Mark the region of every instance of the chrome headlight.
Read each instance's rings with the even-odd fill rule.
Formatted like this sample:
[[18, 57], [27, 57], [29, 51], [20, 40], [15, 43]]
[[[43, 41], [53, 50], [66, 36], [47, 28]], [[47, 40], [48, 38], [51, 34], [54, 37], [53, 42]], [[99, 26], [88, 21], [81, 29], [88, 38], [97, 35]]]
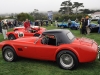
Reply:
[[21, 37], [24, 37], [24, 33], [23, 32], [19, 32], [18, 35], [19, 39]]

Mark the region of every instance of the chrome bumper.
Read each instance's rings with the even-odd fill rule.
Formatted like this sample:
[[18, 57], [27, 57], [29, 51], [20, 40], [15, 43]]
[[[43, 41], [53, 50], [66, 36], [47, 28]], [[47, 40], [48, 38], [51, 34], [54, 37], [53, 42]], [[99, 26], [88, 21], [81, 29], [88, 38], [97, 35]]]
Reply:
[[99, 55], [100, 51], [100, 44], [98, 47], [98, 57], [96, 58], [100, 59], [100, 53]]

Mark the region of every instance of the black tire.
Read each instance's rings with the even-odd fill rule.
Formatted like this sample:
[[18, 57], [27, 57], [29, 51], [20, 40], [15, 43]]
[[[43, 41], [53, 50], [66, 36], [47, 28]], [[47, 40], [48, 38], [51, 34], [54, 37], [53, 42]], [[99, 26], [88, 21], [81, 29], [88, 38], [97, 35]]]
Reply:
[[39, 37], [41, 35], [37, 33], [33, 35], [36, 37]]
[[2, 55], [5, 61], [11, 62], [16, 61], [18, 56], [17, 55], [15, 51], [12, 47], [8, 46], [5, 46], [2, 51]]
[[8, 40], [15, 40], [16, 38], [13, 34], [9, 34], [8, 36]]
[[76, 56], [73, 52], [66, 50], [62, 50], [64, 51], [60, 51], [57, 55], [56, 60], [60, 68], [67, 70], [71, 70], [76, 68], [77, 67], [79, 62], [78, 63], [78, 58]]
[[73, 27], [70, 27], [71, 30], [73, 30]]
[[75, 30], [78, 30], [78, 27], [76, 27]]

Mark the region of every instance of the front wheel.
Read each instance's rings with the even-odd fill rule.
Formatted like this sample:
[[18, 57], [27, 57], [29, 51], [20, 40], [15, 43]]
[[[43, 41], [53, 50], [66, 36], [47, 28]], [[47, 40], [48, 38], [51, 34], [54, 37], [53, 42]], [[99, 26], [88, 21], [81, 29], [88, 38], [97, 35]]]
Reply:
[[17, 55], [13, 48], [9, 46], [5, 46], [2, 51], [2, 55], [4, 59], [5, 60], [9, 62], [15, 61], [17, 59]]
[[56, 59], [59, 66], [64, 69], [68, 70], [75, 69], [78, 65], [78, 60], [76, 56], [73, 52], [65, 50], [62, 51], [57, 54], [57, 58]]

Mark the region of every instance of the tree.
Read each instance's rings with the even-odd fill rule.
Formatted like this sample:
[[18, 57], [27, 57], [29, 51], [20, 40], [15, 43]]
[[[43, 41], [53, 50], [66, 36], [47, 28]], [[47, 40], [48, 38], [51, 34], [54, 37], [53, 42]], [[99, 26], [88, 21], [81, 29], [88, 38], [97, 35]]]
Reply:
[[34, 21], [34, 20], [33, 16], [32, 16], [27, 13], [21, 13], [17, 15], [17, 19], [20, 21], [26, 21], [24, 20], [28, 19], [32, 21]]
[[98, 11], [100, 10], [96, 10], [84, 9], [80, 9], [80, 12], [81, 10], [83, 14], [90, 14]]
[[72, 2], [70, 2], [70, 0], [66, 1], [65, 1], [61, 3], [61, 6], [64, 6], [60, 8], [59, 12], [66, 13], [69, 15], [70, 11], [71, 13]]
[[73, 3], [72, 8], [76, 8], [76, 16], [78, 12], [78, 10], [79, 7], [84, 7], [83, 4], [84, 3], [74, 2], [74, 5]]
[[[59, 12], [61, 12], [62, 14], [68, 14], [69, 15], [69, 13], [72, 13], [72, 8], [71, 7], [62, 7], [60, 8]], [[68, 12], [69, 12], [69, 13]]]
[[35, 17], [33, 18], [36, 20], [42, 20], [47, 19], [46, 15], [44, 13], [40, 13], [38, 9], [34, 9], [34, 11], [30, 13], [30, 15]]

